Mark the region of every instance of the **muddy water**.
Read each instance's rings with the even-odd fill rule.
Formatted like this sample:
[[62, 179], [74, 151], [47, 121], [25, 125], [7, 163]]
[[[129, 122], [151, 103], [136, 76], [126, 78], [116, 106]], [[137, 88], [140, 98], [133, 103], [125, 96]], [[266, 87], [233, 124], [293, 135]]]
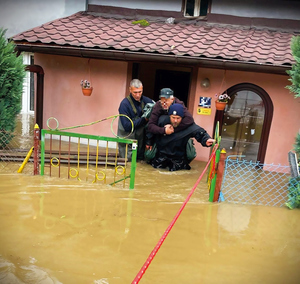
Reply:
[[[8, 173], [0, 175], [0, 283], [103, 283], [116, 284], [131, 283], [169, 225], [193, 187], [204, 167], [203, 163], [193, 161], [192, 170], [172, 173], [156, 170], [145, 164], [138, 164], [135, 189], [130, 191], [122, 186], [112, 186], [82, 181]], [[224, 203], [214, 204], [208, 202], [208, 193], [205, 180], [200, 183], [164, 242], [143, 276], [140, 283], [181, 283], [300, 283], [300, 210], [289, 210], [285, 208], [237, 205]]]

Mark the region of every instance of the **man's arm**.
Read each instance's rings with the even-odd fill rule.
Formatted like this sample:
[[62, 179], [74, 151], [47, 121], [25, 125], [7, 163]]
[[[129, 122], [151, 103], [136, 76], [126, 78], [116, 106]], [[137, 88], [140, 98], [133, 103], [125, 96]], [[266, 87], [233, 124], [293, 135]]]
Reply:
[[158, 122], [159, 118], [160, 117], [162, 113], [161, 112], [161, 108], [160, 101], [158, 101], [154, 106], [151, 114], [149, 119], [148, 126], [148, 131], [154, 134], [158, 134], [162, 135], [165, 134], [165, 130], [164, 127], [162, 127], [158, 126]]
[[215, 141], [215, 140], [211, 138], [209, 134], [207, 133], [205, 129], [199, 126], [199, 128], [195, 131], [194, 131], [193, 135], [197, 141], [198, 142], [204, 147], [208, 147], [212, 146], [212, 145]]

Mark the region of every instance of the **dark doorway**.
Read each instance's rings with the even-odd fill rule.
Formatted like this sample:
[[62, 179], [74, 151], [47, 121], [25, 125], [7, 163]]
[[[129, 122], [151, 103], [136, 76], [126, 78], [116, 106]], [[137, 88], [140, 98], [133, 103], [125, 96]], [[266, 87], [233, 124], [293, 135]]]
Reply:
[[171, 88], [174, 92], [174, 96], [178, 98], [179, 100], [183, 101], [186, 106], [187, 106], [187, 102], [188, 98], [190, 82], [190, 72], [179, 71], [171, 70], [167, 70], [157, 69], [156, 72], [155, 77], [154, 94], [154, 98], [152, 98], [156, 101], [159, 100], [159, 93], [162, 88]]
[[144, 63], [132, 63], [130, 75], [132, 79], [137, 78], [141, 80], [144, 86], [143, 95], [147, 96], [155, 101], [159, 101], [159, 94], [161, 89], [166, 87], [171, 88], [174, 92], [174, 96], [183, 102], [187, 106], [188, 99], [190, 90], [190, 85], [192, 70], [190, 67], [166, 65], [164, 64], [152, 62], [151, 63], [147, 62], [148, 63], [142, 62]]

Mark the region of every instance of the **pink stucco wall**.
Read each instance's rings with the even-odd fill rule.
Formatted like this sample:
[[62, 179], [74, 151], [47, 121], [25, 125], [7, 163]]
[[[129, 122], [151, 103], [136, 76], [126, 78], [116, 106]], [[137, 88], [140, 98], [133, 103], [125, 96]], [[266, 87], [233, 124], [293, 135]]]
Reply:
[[[221, 84], [224, 74], [224, 70], [206, 69], [199, 69], [194, 108], [193, 113], [196, 123], [203, 127], [212, 135], [214, 118], [216, 110], [214, 104], [215, 94], [223, 91], [237, 84], [244, 83], [249, 83], [257, 85], [266, 91], [269, 95], [273, 103], [274, 109], [272, 124], [269, 137], [265, 159], [265, 163], [270, 163], [288, 165], [287, 153], [292, 149], [295, 142], [295, 138], [300, 128], [300, 99], [295, 99], [293, 95], [284, 87], [290, 84], [286, 75], [279, 75], [259, 73], [235, 71], [226, 71], [226, 79], [221, 89]], [[212, 114], [209, 116], [196, 114], [200, 96], [212, 97]], [[206, 160], [209, 155], [209, 150], [204, 148], [197, 144], [197, 159], [202, 160]], [[200, 83], [205, 78], [209, 78], [211, 84], [210, 88], [206, 90], [201, 88]]]
[[[43, 118], [44, 122], [43, 126], [45, 129], [48, 118], [55, 117], [59, 122], [59, 128], [74, 126], [91, 123], [117, 114], [120, 101], [127, 95], [126, 81], [127, 77], [127, 63], [119, 61], [98, 60], [94, 59], [89, 60], [83, 58], [59, 56], [35, 54], [35, 64], [40, 65], [44, 70], [44, 114]], [[106, 136], [113, 136], [111, 129], [111, 119], [83, 128], [72, 129], [72, 132], [76, 132]], [[81, 90], [80, 82], [83, 78], [90, 81], [93, 87], [93, 92], [90, 97], [84, 96]], [[117, 128], [117, 118], [113, 124], [113, 128], [116, 134]], [[50, 120], [50, 126], [54, 127], [54, 121]]]
[[[55, 117], [59, 122], [59, 128], [86, 124], [118, 114], [119, 103], [128, 93], [127, 86], [128, 66], [127, 62], [91, 59], [71, 57], [35, 54], [35, 64], [40, 65], [44, 70], [45, 74], [44, 97], [44, 128], [49, 117]], [[196, 123], [203, 127], [212, 135], [215, 112], [214, 97], [215, 93], [222, 92], [226, 89], [240, 83], [250, 83], [259, 86], [269, 94], [274, 106], [273, 118], [266, 152], [265, 163], [288, 165], [287, 153], [291, 150], [300, 127], [300, 99], [295, 99], [284, 86], [289, 85], [288, 76], [249, 72], [233, 71], [226, 71], [226, 79], [222, 89], [221, 84], [224, 74], [223, 70], [199, 68], [196, 89], [196, 94], [193, 109], [189, 109], [192, 113]], [[72, 131], [107, 136], [112, 136], [110, 120]], [[196, 114], [200, 96], [212, 97], [212, 115], [202, 115]], [[90, 80], [94, 89], [90, 98], [82, 95], [80, 82], [83, 78]], [[206, 161], [209, 155], [209, 150], [196, 143], [197, 153], [197, 160]], [[200, 83], [203, 78], [210, 78], [211, 87], [207, 89], [202, 89]], [[112, 126], [115, 134], [117, 130], [117, 119]]]

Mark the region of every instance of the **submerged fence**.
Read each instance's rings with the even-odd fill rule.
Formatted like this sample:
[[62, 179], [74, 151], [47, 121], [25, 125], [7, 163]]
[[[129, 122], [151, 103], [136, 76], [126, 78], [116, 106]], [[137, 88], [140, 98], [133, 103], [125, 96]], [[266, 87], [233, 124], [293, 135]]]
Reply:
[[290, 166], [286, 166], [270, 164], [262, 164], [258, 162], [251, 162], [243, 160], [239, 160], [237, 156], [228, 156], [225, 163], [225, 170], [222, 185], [222, 191], [220, 197], [221, 200], [233, 203], [259, 205], [276, 206], [283, 207], [292, 195], [297, 193], [295, 191], [298, 185], [296, 179], [291, 179]]
[[[32, 147], [34, 143], [34, 115], [26, 114], [18, 114], [16, 122], [17, 124], [15, 129], [12, 133], [11, 131], [0, 130], [0, 174], [13, 173], [17, 173], [21, 166], [28, 152]], [[29, 174], [33, 174], [33, 157], [30, 157], [25, 168], [23, 169], [22, 173]]]
[[[124, 188], [127, 178], [129, 181], [129, 189], [134, 188], [136, 164], [137, 152], [137, 141], [117, 136], [113, 131], [113, 123], [120, 115], [111, 116], [91, 123], [58, 129], [59, 124], [57, 119], [52, 117], [47, 120], [48, 130], [41, 130], [41, 141], [38, 124], [34, 125], [34, 115], [19, 115], [17, 121], [17, 128], [12, 132], [0, 130], [0, 174], [14, 173], [37, 174], [71, 178], [77, 179], [114, 185], [122, 182]], [[108, 137], [67, 132], [66, 130], [93, 125], [110, 119], [112, 119], [111, 126], [111, 130], [115, 137]], [[119, 143], [125, 144], [125, 157], [120, 159], [119, 155]], [[126, 157], [131, 150], [132, 156]], [[49, 124], [55, 124], [52, 129]], [[124, 115], [126, 117], [133, 123], [128, 117]], [[127, 162], [131, 159], [131, 163]]]
[[[106, 184], [114, 185], [122, 181], [125, 187], [125, 179], [130, 179], [129, 189], [134, 189], [137, 151], [137, 141], [129, 139], [91, 135], [54, 130], [47, 130], [43, 129], [41, 132], [41, 175], [48, 174], [51, 176], [71, 178], [79, 180], [89, 180], [94, 183], [99, 182]], [[127, 157], [122, 159], [118, 157], [118, 143], [124, 143], [132, 146], [132, 156], [130, 166], [130, 170], [127, 169]], [[104, 142], [105, 147], [102, 146]]]

